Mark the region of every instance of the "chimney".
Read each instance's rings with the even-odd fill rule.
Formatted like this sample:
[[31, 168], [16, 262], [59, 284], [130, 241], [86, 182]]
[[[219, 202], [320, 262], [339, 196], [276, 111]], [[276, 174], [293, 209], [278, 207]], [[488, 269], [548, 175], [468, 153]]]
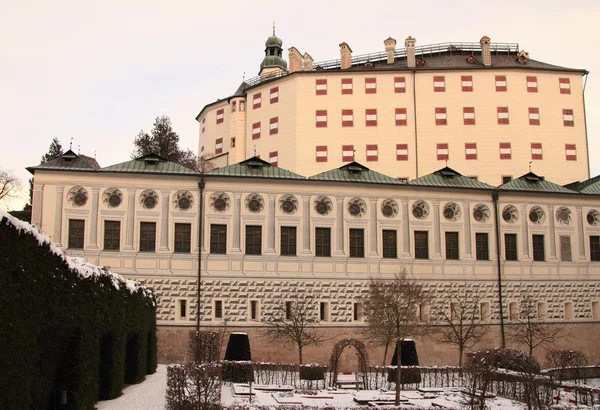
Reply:
[[289, 72], [291, 73], [302, 70], [302, 56], [298, 50], [294, 47], [290, 47], [288, 50], [289, 54]]
[[352, 64], [352, 51], [350, 47], [347, 43], [343, 42], [339, 44], [340, 48], [341, 58], [341, 68], [344, 69], [350, 68]]
[[314, 61], [312, 57], [306, 52], [305, 52], [303, 56], [303, 70], [306, 71], [312, 71], [313, 69], [313, 63]]
[[385, 49], [387, 54], [387, 64], [393, 64], [395, 60], [395, 58], [396, 40], [390, 37], [388, 39], [384, 40]]
[[487, 67], [491, 67], [491, 54], [490, 45], [491, 39], [487, 36], [483, 36], [480, 40], [481, 50], [482, 48], [483, 65]]
[[415, 47], [416, 39], [409, 35], [405, 40], [406, 53], [407, 59], [407, 64], [408, 68], [415, 68], [416, 66], [415, 51]]

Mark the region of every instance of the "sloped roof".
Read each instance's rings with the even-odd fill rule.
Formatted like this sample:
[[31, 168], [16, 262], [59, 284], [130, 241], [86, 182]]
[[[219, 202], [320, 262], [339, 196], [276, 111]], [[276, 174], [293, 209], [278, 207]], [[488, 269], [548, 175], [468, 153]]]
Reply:
[[177, 163], [168, 160], [156, 154], [148, 154], [141, 157], [125, 162], [105, 167], [99, 170], [101, 172], [112, 172], [135, 173], [163, 174], [184, 175], [200, 175], [197, 171], [185, 167]]
[[214, 176], [231, 177], [269, 178], [278, 179], [305, 180], [305, 177], [282, 168], [274, 166], [263, 160], [257, 157], [253, 157], [241, 162], [214, 170], [204, 175], [208, 177]]
[[573, 194], [577, 192], [557, 184], [547, 181], [542, 177], [530, 172], [520, 177], [512, 180], [498, 187], [499, 190], [504, 191], [525, 191], [536, 192], [559, 193]]
[[368, 183], [385, 184], [404, 185], [403, 183], [392, 177], [371, 170], [367, 167], [357, 162], [352, 162], [338, 168], [315, 175], [308, 178], [310, 180], [337, 182], [353, 182]]
[[34, 175], [36, 170], [62, 170], [85, 171], [95, 171], [101, 167], [95, 159], [81, 154], [77, 154], [71, 150], [68, 150], [59, 157], [45, 163], [25, 168]]
[[564, 187], [572, 190], [587, 194], [600, 194], [600, 175], [589, 179], [585, 181], [579, 181], [565, 185]]
[[479, 189], [494, 189], [494, 187], [470, 177], [463, 176], [463, 175], [449, 167], [446, 167], [432, 173], [410, 181], [407, 185], [423, 186], [456, 188]]

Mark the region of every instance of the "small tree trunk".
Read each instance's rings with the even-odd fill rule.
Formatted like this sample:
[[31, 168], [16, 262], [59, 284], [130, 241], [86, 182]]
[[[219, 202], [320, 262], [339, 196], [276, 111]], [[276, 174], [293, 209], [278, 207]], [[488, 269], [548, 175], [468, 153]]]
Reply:
[[383, 361], [383, 365], [385, 368], [386, 364], [387, 354], [388, 352], [389, 344], [386, 344], [385, 347]]
[[463, 359], [464, 347], [460, 346], [462, 347], [459, 347], [459, 366], [461, 369], [462, 372]]
[[397, 358], [396, 356], [397, 362], [396, 384], [395, 399], [395, 405], [398, 406], [400, 405], [401, 383], [401, 341], [399, 338], [396, 342]]
[[302, 364], [303, 362], [303, 351], [302, 346], [299, 346], [299, 364]]

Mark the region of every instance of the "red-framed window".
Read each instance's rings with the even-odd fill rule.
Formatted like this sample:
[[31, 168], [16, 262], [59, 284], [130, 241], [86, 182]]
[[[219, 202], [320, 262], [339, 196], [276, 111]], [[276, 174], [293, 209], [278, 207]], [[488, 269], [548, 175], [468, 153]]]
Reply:
[[507, 81], [506, 76], [495, 76], [495, 83], [496, 91], [499, 92], [506, 92], [507, 90]]
[[377, 110], [375, 109], [366, 109], [365, 112], [365, 125], [369, 127], [373, 126], [377, 126]]
[[438, 143], [437, 145], [436, 143], [436, 148], [437, 160], [448, 160], [449, 158], [449, 151], [448, 144], [446, 143]]
[[278, 152], [276, 151], [269, 153], [269, 163], [274, 166], [278, 166]]
[[497, 118], [498, 124], [504, 125], [509, 124], [509, 114], [508, 107], [497, 107]]
[[396, 153], [397, 161], [404, 161], [408, 160], [408, 144], [396, 144]]
[[201, 121], [201, 133], [204, 133], [206, 129], [206, 117], [204, 117]]
[[395, 122], [396, 126], [406, 126], [407, 124], [407, 109], [405, 108], [396, 108], [395, 111]]
[[260, 93], [255, 93], [253, 96], [253, 109], [257, 109], [261, 107], [262, 102], [261, 93], [259, 92]]
[[377, 161], [378, 159], [378, 145], [374, 144], [367, 144], [366, 147], [366, 158], [367, 162]]
[[354, 160], [354, 146], [352, 145], [343, 145], [342, 148], [342, 161], [345, 162], [349, 162]]
[[540, 121], [539, 108], [535, 107], [529, 107], [528, 109], [529, 121], [529, 125], [540, 125]]
[[463, 92], [472, 92], [473, 90], [473, 83], [472, 76], [461, 76], [461, 88]]
[[316, 146], [316, 162], [327, 162], [328, 151], [327, 150], [327, 146]]
[[540, 143], [531, 143], [531, 159], [534, 160], [543, 160], [542, 144]]
[[464, 125], [475, 125], [475, 111], [474, 107], [463, 107], [463, 121]]
[[365, 78], [365, 93], [368, 94], [376, 94], [377, 90], [377, 87], [376, 78]]
[[573, 110], [571, 109], [563, 109], [563, 125], [569, 127], [573, 127], [574, 125], [574, 117]]
[[279, 91], [278, 87], [275, 87], [270, 89], [270, 104], [273, 104], [278, 102], [279, 100]]
[[215, 155], [221, 154], [223, 151], [223, 138], [219, 138], [215, 140]]
[[315, 83], [315, 87], [316, 95], [327, 95], [327, 79], [316, 79]]
[[327, 110], [317, 110], [315, 115], [316, 115], [315, 119], [317, 128], [323, 128], [327, 127]]
[[563, 94], [571, 94], [570, 78], [559, 78], [559, 85], [560, 93]]
[[216, 124], [220, 124], [224, 122], [224, 109], [218, 109], [216, 113]]
[[394, 80], [394, 89], [395, 93], [405, 93], [406, 91], [406, 81], [405, 77], [395, 77]]
[[511, 143], [499, 143], [499, 151], [500, 159], [511, 159], [512, 156]]
[[576, 145], [574, 144], [565, 144], [565, 150], [566, 160], [569, 161], [575, 161], [577, 160], [577, 156]]
[[278, 117], [274, 117], [276, 118], [271, 118], [269, 122], [269, 135], [279, 134], [278, 133]]
[[435, 108], [435, 124], [438, 125], [447, 125], [447, 117], [446, 108], [444, 107], [439, 107]]
[[537, 77], [535, 76], [527, 76], [526, 78], [526, 82], [527, 92], [537, 93], [538, 91], [538, 84]]
[[259, 139], [261, 135], [261, 123], [259, 122], [255, 123], [253, 123], [252, 128], [252, 140]]
[[342, 110], [342, 127], [353, 127], [353, 110], [351, 109], [344, 109], [346, 110]]
[[477, 144], [475, 143], [465, 143], [465, 159], [468, 160], [476, 160], [477, 158]]
[[434, 92], [445, 92], [445, 77], [443, 76], [434, 76], [433, 79], [433, 84]]
[[353, 81], [352, 77], [347, 79], [342, 79], [341, 82], [341, 93], [344, 94], [353, 94]]

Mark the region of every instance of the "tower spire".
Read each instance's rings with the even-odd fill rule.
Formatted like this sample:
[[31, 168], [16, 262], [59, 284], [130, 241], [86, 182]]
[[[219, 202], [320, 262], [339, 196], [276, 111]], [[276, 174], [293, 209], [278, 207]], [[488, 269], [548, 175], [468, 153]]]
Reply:
[[273, 21], [272, 25], [273, 31], [273, 35], [275, 35], [275, 21]]

